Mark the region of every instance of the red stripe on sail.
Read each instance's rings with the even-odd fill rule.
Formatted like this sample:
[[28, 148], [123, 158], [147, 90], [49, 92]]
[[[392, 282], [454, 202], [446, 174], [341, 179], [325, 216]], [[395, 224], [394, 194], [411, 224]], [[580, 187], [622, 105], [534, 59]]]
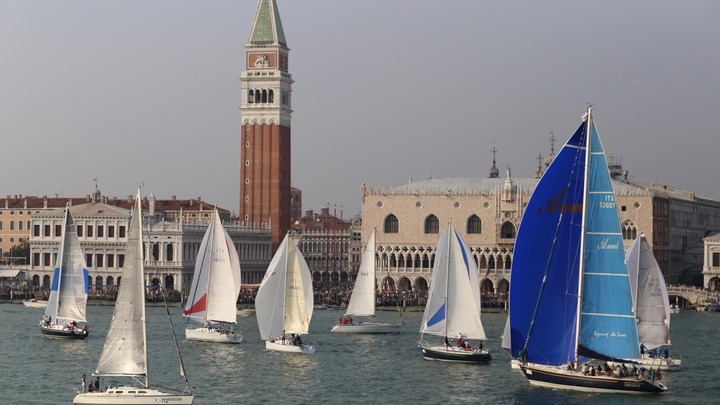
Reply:
[[197, 300], [189, 310], [184, 310], [184, 315], [188, 316], [193, 313], [201, 312], [206, 310], [206, 302], [207, 294], [205, 294], [198, 300]]

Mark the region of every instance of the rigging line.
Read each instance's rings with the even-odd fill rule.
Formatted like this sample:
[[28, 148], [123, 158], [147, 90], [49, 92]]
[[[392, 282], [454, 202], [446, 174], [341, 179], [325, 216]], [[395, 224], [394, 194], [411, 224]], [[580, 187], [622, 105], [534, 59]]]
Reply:
[[180, 373], [183, 377], [186, 384], [186, 388], [187, 392], [191, 392], [190, 386], [184, 366], [177, 339], [172, 320], [167, 303], [164, 292], [164, 288], [160, 288], [161, 294], [166, 311], [170, 328], [175, 346], [178, 356], [180, 367]]
[[[543, 295], [544, 288], [545, 288], [551, 262], [555, 251], [555, 247], [559, 233], [561, 223], [562, 224], [564, 213], [561, 209], [553, 240], [550, 251], [550, 255], [547, 261], [540, 290], [536, 304], [523, 348], [526, 352], [531, 337], [537, 315], [540, 302]], [[575, 163], [569, 177], [567, 189], [570, 189], [572, 179], [579, 164], [578, 160], [579, 158], [579, 152], [583, 151], [586, 148], [578, 147], [575, 157]], [[568, 196], [566, 192], [563, 202], [567, 202]]]
[[[396, 306], [396, 307], [401, 318], [401, 320], [403, 325], [405, 324], [405, 320], [399, 306], [398, 300], [397, 299], [395, 300]], [[390, 279], [392, 279], [389, 272], [389, 266], [385, 268], [387, 274]], [[397, 291], [399, 294], [399, 289]], [[392, 287], [391, 290], [392, 292]]]

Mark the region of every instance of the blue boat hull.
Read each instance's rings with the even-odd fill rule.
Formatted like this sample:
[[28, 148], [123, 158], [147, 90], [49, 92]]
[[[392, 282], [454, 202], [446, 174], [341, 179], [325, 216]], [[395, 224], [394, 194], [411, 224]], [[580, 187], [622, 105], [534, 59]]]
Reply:
[[574, 372], [565, 372], [561, 369], [553, 370], [548, 367], [534, 367], [526, 365], [520, 365], [522, 371], [531, 384], [549, 387], [582, 391], [595, 392], [640, 393], [660, 393], [668, 390], [663, 384], [658, 381], [651, 382], [647, 380], [630, 378], [619, 378], [604, 376], [588, 376]]

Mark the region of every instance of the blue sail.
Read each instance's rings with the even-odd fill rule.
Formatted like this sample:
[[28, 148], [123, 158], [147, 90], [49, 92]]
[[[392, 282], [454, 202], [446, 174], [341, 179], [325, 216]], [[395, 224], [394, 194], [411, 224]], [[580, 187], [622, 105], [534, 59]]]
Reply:
[[590, 357], [602, 359], [627, 359], [640, 357], [639, 351], [635, 315], [632, 309], [633, 305], [627, 268], [625, 264], [623, 243], [618, 212], [615, 197], [604, 151], [594, 123], [590, 125], [590, 156], [588, 178], [588, 193], [586, 203], [585, 241], [584, 248], [585, 266], [583, 272], [583, 288], [581, 312], [581, 323], [578, 353]]
[[511, 276], [510, 303], [511, 350], [514, 357], [519, 357], [519, 351], [526, 346], [527, 361], [538, 364], [561, 365], [574, 360], [576, 345], [576, 328], [578, 297], [580, 251], [585, 165], [586, 125], [584, 121], [559, 152], [539, 182], [529, 201], [516, 238]]

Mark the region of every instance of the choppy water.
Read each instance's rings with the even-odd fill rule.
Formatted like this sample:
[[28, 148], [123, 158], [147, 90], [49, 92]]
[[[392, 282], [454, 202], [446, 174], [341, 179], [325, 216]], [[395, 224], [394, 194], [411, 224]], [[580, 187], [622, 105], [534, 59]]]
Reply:
[[[674, 373], [665, 373], [663, 381], [670, 387], [670, 392], [657, 396], [639, 396], [580, 393], [532, 387], [520, 373], [510, 369], [507, 356], [499, 347], [506, 314], [484, 313], [483, 322], [490, 339], [487, 344], [494, 357], [490, 365], [471, 365], [424, 361], [417, 347], [418, 330], [422, 314], [418, 312], [404, 312], [405, 324], [399, 335], [337, 335], [328, 333], [341, 312], [337, 310], [316, 310], [306, 342], [314, 342], [318, 348], [315, 354], [307, 356], [266, 352], [259, 337], [255, 316], [239, 317], [239, 329], [246, 339], [239, 346], [184, 341], [184, 321], [179, 308], [171, 308], [189, 378], [196, 394], [195, 404], [241, 403], [246, 404], [337, 404], [398, 403], [460, 404], [467, 403], [510, 404], [695, 404], [718, 403], [720, 394], [717, 372], [720, 348], [720, 314], [686, 311], [672, 317], [673, 355], [682, 353], [684, 370]], [[0, 304], [0, 404], [42, 404], [71, 403], [83, 373], [91, 374], [97, 364], [113, 307], [88, 306], [91, 336], [83, 341], [66, 341], [43, 338], [36, 326], [43, 311], [16, 304]], [[171, 340], [164, 308], [148, 308], [150, 365], [151, 382], [164, 387], [181, 388], [176, 356]], [[380, 312], [380, 320], [400, 322], [398, 312]]]

